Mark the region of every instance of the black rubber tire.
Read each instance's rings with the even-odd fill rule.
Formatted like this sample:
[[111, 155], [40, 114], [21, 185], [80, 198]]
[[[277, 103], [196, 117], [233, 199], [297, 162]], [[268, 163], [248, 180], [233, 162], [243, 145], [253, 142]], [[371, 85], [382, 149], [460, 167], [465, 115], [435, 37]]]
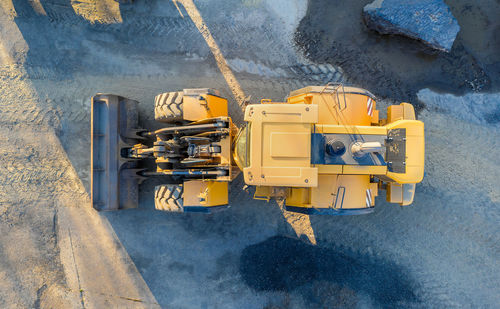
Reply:
[[183, 203], [183, 185], [181, 184], [177, 185], [173, 184], [166, 184], [164, 185], [160, 185], [155, 187], [155, 209], [164, 211], [175, 212], [184, 212]]
[[166, 123], [173, 123], [178, 122], [183, 120], [183, 91], [177, 92], [168, 92], [160, 94], [155, 97], [155, 120]]

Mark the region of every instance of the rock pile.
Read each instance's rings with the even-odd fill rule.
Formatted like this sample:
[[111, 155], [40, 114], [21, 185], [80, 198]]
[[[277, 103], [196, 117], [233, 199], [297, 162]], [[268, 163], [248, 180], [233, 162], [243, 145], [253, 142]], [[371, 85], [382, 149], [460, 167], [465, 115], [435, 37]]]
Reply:
[[442, 51], [449, 52], [460, 29], [457, 21], [452, 14], [448, 6], [441, 0], [377, 0], [365, 6], [363, 14], [366, 25], [371, 29], [383, 34], [395, 34], [402, 35], [419, 40], [432, 48]]

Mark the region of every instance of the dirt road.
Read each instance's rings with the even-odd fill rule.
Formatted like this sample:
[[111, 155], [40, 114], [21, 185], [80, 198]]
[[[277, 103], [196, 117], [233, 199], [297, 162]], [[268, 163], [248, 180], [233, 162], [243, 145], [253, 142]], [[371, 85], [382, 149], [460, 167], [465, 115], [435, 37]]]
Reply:
[[[0, 306], [35, 307], [58, 302], [62, 305], [85, 307], [80, 294], [68, 293], [72, 288], [64, 242], [58, 237], [61, 225], [60, 209], [88, 207], [89, 169], [90, 97], [98, 92], [117, 93], [140, 101], [141, 125], [150, 128], [153, 115], [153, 98], [157, 93], [189, 87], [213, 87], [232, 100], [230, 112], [238, 124], [242, 119], [237, 96], [281, 100], [294, 88], [340, 80], [366, 88], [385, 98], [380, 108], [394, 100], [409, 99], [422, 109], [419, 116], [426, 124], [427, 150], [425, 180], [418, 188], [414, 206], [402, 209], [385, 203], [379, 196], [375, 214], [357, 217], [285, 218], [277, 205], [254, 201], [242, 190], [241, 178], [231, 185], [231, 209], [211, 216], [166, 214], [153, 211], [153, 180], [142, 184], [139, 209], [100, 214], [92, 220], [94, 226], [107, 226], [109, 243], [118, 240], [112, 247], [127, 249], [118, 260], [127, 261], [128, 255], [155, 299], [146, 304], [171, 308], [350, 307], [490, 307], [500, 302], [497, 288], [500, 276], [498, 231], [500, 196], [496, 177], [500, 172], [498, 139], [500, 134], [497, 118], [486, 119], [482, 113], [470, 118], [446, 105], [454, 99], [419, 89], [431, 87], [456, 93], [498, 88], [497, 77], [483, 59], [496, 63], [490, 51], [469, 43], [467, 52], [457, 47], [451, 54], [462, 60], [414, 55], [398, 56], [399, 70], [388, 68], [393, 55], [386, 46], [403, 49], [412, 43], [395, 41], [362, 57], [359, 64], [353, 55], [364, 53], [362, 47], [342, 36], [333, 41], [327, 26], [311, 20], [319, 2], [246, 0], [193, 2], [202, 20], [195, 20], [185, 1], [138, 1], [133, 5], [119, 5], [113, 1], [26, 0], [0, 1], [0, 54], [1, 64], [0, 97], [2, 176], [0, 202], [0, 243], [2, 263], [0, 267]], [[357, 14], [329, 16], [334, 8], [325, 5], [323, 12], [332, 25], [332, 36], [350, 27]], [[459, 104], [500, 104], [498, 93], [455, 101]], [[381, 60], [377, 74], [367, 74], [373, 63]], [[405, 78], [399, 75], [405, 66], [416, 70]], [[379, 40], [367, 32], [366, 37], [373, 45]], [[444, 72], [426, 69], [443, 64]], [[225, 67], [240, 87], [230, 83]], [[207, 27], [213, 40], [199, 32]], [[332, 54], [330, 47], [336, 42], [342, 42]], [[444, 86], [438, 80], [453, 75]], [[358, 20], [352, 31], [362, 31]], [[474, 77], [474, 87], [463, 86]], [[127, 300], [127, 306], [143, 305]], [[362, 3], [352, 3], [352, 11]], [[468, 26], [460, 24], [466, 35]]]

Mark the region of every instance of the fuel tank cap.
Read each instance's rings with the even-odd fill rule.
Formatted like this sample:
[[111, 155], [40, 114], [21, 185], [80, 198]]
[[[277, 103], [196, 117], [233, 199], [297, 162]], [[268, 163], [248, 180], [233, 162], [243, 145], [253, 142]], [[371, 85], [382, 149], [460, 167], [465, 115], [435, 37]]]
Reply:
[[331, 140], [326, 143], [326, 153], [331, 156], [340, 156], [344, 154], [346, 150], [346, 148], [343, 142], [341, 141], [335, 140]]

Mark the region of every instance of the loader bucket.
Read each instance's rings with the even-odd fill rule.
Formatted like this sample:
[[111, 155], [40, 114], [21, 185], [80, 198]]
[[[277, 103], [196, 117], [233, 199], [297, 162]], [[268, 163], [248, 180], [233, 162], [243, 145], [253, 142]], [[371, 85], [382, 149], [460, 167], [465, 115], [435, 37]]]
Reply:
[[142, 138], [136, 134], [141, 130], [137, 129], [138, 124], [137, 101], [132, 100], [115, 95], [103, 94], [98, 94], [92, 98], [91, 115], [91, 199], [92, 207], [99, 211], [103, 210], [107, 211], [128, 208], [135, 208], [138, 204], [138, 186], [142, 177], [137, 175], [139, 161], [122, 157], [122, 149], [131, 147]]

